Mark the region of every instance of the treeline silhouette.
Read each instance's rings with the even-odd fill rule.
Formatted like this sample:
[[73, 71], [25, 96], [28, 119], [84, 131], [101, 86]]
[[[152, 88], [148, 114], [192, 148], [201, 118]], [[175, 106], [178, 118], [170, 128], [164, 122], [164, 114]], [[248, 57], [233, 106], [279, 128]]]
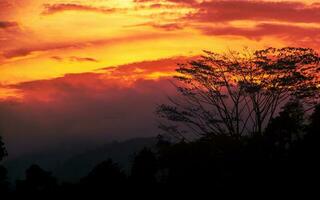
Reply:
[[52, 174], [35, 165], [30, 166], [26, 171], [24, 180], [17, 180], [15, 187], [9, 187], [9, 183], [6, 179], [6, 168], [0, 167], [0, 187], [1, 195], [23, 196], [28, 195], [63, 195], [67, 194], [74, 195], [104, 193], [119, 195], [123, 195], [127, 192], [136, 192], [155, 191], [164, 192], [184, 188], [210, 187], [214, 190], [238, 188], [281, 188], [285, 187], [300, 188], [313, 185], [313, 181], [318, 181], [319, 165], [319, 148], [320, 104], [316, 107], [310, 119], [305, 119], [301, 111], [301, 105], [297, 102], [289, 102], [282, 110], [279, 115], [270, 122], [263, 135], [255, 137], [244, 137], [240, 139], [236, 139], [229, 136], [224, 136], [213, 138], [203, 138], [190, 142], [181, 141], [170, 142], [163, 136], [159, 136], [157, 144], [154, 148], [145, 148], [133, 156], [130, 174], [125, 173], [118, 164], [109, 159], [99, 164], [86, 176], [76, 183], [59, 182]]

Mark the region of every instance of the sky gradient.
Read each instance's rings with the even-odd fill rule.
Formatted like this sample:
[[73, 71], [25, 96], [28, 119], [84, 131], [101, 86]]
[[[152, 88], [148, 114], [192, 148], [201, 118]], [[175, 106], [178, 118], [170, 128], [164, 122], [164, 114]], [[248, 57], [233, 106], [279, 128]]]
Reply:
[[[49, 142], [78, 138], [127, 137], [131, 136], [154, 135], [156, 131], [153, 119], [155, 105], [164, 101], [165, 96], [174, 92], [168, 81], [173, 74], [176, 64], [197, 56], [204, 50], [219, 51], [238, 50], [247, 47], [254, 49], [288, 46], [310, 47], [319, 50], [320, 36], [320, 4], [315, 0], [278, 1], [274, 0], [259, 1], [255, 0], [117, 0], [0, 0], [0, 127], [11, 151], [21, 152], [45, 145]], [[151, 124], [145, 123], [147, 119]]]

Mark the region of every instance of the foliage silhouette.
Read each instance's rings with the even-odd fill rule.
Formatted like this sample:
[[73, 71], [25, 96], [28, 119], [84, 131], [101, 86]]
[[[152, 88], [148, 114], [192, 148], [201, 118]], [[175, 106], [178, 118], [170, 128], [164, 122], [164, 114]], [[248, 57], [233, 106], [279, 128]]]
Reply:
[[1, 162], [8, 154], [5, 147], [3, 142], [2, 139], [2, 138], [0, 134], [0, 194], [6, 195], [9, 191], [9, 183], [7, 179], [7, 172], [6, 168], [1, 165]]
[[150, 186], [156, 183], [156, 173], [158, 169], [157, 159], [155, 154], [151, 149], [145, 148], [144, 148], [136, 155], [135, 155], [131, 169], [131, 179], [135, 184], [145, 186], [145, 187]]
[[9, 192], [9, 183], [7, 179], [7, 171], [5, 167], [4, 169], [4, 167], [0, 165], [0, 194], [3, 195], [7, 195]]
[[126, 174], [122, 171], [120, 167], [110, 159], [109, 159], [105, 161], [104, 161], [96, 166], [89, 174], [80, 181], [81, 187], [84, 191], [89, 193], [94, 192], [104, 192], [108, 191], [110, 193], [117, 192], [119, 188], [124, 187], [125, 187], [127, 180]]
[[0, 162], [8, 155], [6, 149], [2, 140], [1, 134], [0, 136]]
[[18, 180], [16, 183], [16, 188], [17, 194], [22, 195], [35, 195], [42, 194], [40, 195], [49, 194], [53, 194], [58, 191], [57, 190], [57, 182], [55, 178], [51, 175], [51, 173], [46, 171], [42, 169], [37, 165], [31, 165], [26, 171], [25, 176], [25, 180]]
[[186, 64], [181, 64], [177, 71], [179, 75], [175, 77], [178, 83], [174, 83], [180, 95], [179, 98], [169, 97], [171, 104], [167, 105], [163, 104], [158, 107], [157, 112], [160, 117], [165, 120], [159, 126], [164, 130], [173, 136], [179, 139], [183, 138], [188, 140], [201, 137], [214, 137], [224, 135], [228, 135], [238, 139], [243, 136], [250, 135], [262, 135], [264, 128], [275, 115], [280, 107], [292, 98], [299, 98], [306, 106], [318, 100], [319, 94], [319, 63], [320, 59], [317, 53], [313, 49], [288, 47], [279, 49], [273, 48], [251, 52], [248, 50], [241, 53], [237, 52], [231, 52], [228, 54], [221, 54], [205, 51], [206, 54], [199, 59], [191, 61]]
[[265, 131], [265, 137], [268, 143], [270, 149], [269, 152], [274, 151], [278, 151], [272, 153], [278, 157], [285, 153], [288, 153], [288, 149], [290, 149], [292, 145], [295, 145], [295, 142], [302, 138], [306, 127], [305, 128], [304, 114], [303, 107], [298, 100], [294, 100], [287, 103], [283, 108], [283, 109], [276, 118], [272, 119], [269, 124]]

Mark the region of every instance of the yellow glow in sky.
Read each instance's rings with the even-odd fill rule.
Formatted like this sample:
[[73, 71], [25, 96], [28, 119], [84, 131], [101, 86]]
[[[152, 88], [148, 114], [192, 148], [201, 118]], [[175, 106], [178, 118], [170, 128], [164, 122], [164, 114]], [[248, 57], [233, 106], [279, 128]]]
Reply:
[[[311, 46], [316, 42], [309, 36], [317, 36], [320, 25], [319, 15], [311, 16], [319, 9], [319, 5], [311, 4], [318, 1], [244, 1], [238, 5], [243, 7], [243, 12], [232, 5], [232, 1], [226, 1], [221, 4], [210, 4], [211, 0], [205, 1], [209, 4], [196, 3], [190, 4], [167, 0], [151, 0], [147, 2], [142, 2], [131, 0], [80, 0], [76, 1], [60, 0], [28, 0], [22, 1], [16, 0], [8, 1], [0, 0], [0, 11], [0, 85], [16, 84], [21, 82], [54, 78], [70, 73], [94, 72], [98, 69], [130, 63], [179, 56], [191, 56], [200, 54], [202, 50], [224, 51], [230, 49], [240, 49], [244, 47], [259, 48], [272, 46], [299, 45]], [[149, 77], [162, 76], [160, 71], [149, 75]], [[2, 89], [1, 97], [7, 95], [9, 90]], [[285, 8], [288, 13], [278, 14], [276, 8], [281, 11]], [[299, 7], [301, 18], [293, 14]], [[275, 8], [267, 2], [278, 3]], [[254, 9], [249, 15], [245, 9]], [[294, 2], [300, 4], [295, 6]]]

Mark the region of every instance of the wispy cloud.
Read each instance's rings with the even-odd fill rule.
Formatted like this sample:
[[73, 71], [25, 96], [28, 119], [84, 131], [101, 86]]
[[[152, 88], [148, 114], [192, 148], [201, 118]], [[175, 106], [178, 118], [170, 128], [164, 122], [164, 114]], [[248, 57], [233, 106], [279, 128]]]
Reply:
[[181, 23], [174, 22], [164, 23], [148, 22], [147, 23], [143, 23], [134, 25], [132, 26], [127, 26], [130, 27], [134, 27], [145, 26], [149, 26], [157, 29], [161, 29], [167, 31], [172, 31], [179, 30], [183, 29], [185, 25]]
[[250, 28], [245, 28], [233, 27], [229, 26], [223, 27], [214, 26], [210, 27], [203, 27], [201, 28], [204, 34], [208, 35], [219, 36], [238, 36], [247, 38], [253, 40], [259, 40], [267, 36], [271, 36], [279, 38], [291, 43], [291, 44], [296, 45], [306, 46], [317, 48], [320, 41], [320, 28], [314, 27], [305, 27], [301, 26], [284, 24], [268, 23], [260, 23], [255, 26]]
[[17, 27], [18, 25], [18, 23], [17, 22], [9, 21], [0, 21], [0, 29], [5, 29], [13, 27]]
[[74, 42], [75, 43], [69, 42], [64, 42], [66, 43], [60, 42], [62, 43], [48, 43], [50, 44], [44, 43], [40, 44], [36, 44], [33, 46], [17, 48], [4, 51], [2, 54], [5, 58], [11, 58], [27, 56], [33, 52], [45, 51], [62, 49], [75, 48], [79, 48], [85, 45], [85, 44], [78, 42], [80, 43]]
[[88, 57], [83, 57], [73, 56], [65, 58], [60, 56], [52, 56], [51, 59], [58, 61], [62, 61], [66, 60], [74, 62], [98, 62], [98, 60], [94, 58]]
[[163, 2], [173, 3], [188, 6], [198, 11], [187, 15], [186, 19], [195, 21], [206, 22], [225, 22], [239, 20], [273, 20], [289, 22], [303, 22], [305, 23], [320, 22], [320, 3], [307, 4], [303, 2], [293, 1], [270, 1], [248, 0], [211, 0], [207, 1], [185, 0], [167, 0], [160, 3], [156, 0], [135, 0], [136, 3], [154, 3], [154, 8], [161, 8], [164, 4]]
[[[186, 4], [193, 4], [198, 2], [195, 0], [167, 0], [167, 2], [179, 3]], [[158, 0], [134, 0], [134, 2], [139, 3], [147, 3], [145, 2], [157, 3], [160, 1]]]
[[256, 1], [258, 0], [248, 1], [234, 0], [226, 1], [218, 0], [216, 1], [207, 1], [197, 4], [192, 5], [199, 10], [197, 13], [189, 15], [189, 20], [194, 20], [208, 22], [224, 22], [238, 20], [273, 20], [289, 22], [306, 22], [304, 23], [320, 22], [320, 4], [313, 4], [309, 5], [301, 2], [292, 2], [288, 1], [278, 2]]
[[84, 48], [90, 46], [97, 46], [102, 45], [119, 43], [131, 41], [150, 40], [163, 37], [166, 35], [161, 33], [157, 34], [153, 34], [149, 33], [151, 34], [142, 34], [122, 36], [121, 37], [105, 38], [93, 40], [75, 41], [73, 42], [69, 41], [63, 42], [41, 43], [36, 43], [27, 47], [22, 47], [14, 48], [0, 52], [0, 55], [8, 59], [17, 57], [21, 57], [29, 55], [34, 52], [41, 52], [65, 49], [63, 50], [72, 49], [77, 49]]
[[60, 4], [44, 4], [44, 9], [42, 13], [44, 15], [50, 15], [61, 12], [68, 11], [76, 11], [95, 12], [107, 14], [119, 11], [119, 9], [114, 8], [96, 7], [87, 5], [77, 4], [72, 4], [70, 3], [66, 4], [62, 3]]

